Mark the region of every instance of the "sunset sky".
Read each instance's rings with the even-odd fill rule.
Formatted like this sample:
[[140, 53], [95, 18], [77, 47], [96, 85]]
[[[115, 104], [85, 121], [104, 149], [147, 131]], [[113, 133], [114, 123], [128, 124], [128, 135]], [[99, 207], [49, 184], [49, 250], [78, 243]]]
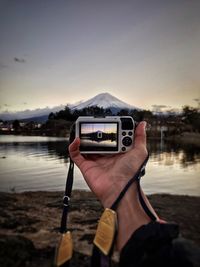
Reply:
[[0, 0], [0, 112], [7, 110], [14, 111], [57, 106], [61, 104], [72, 103], [90, 98], [99, 93], [107, 92], [130, 104], [140, 108], [151, 109], [153, 105], [164, 105], [167, 109], [180, 108], [185, 104], [197, 106], [197, 99], [200, 99], [200, 0], [83, 0]]
[[117, 123], [106, 123], [108, 124], [102, 123], [94, 123], [96, 124], [92, 123], [93, 124], [87, 123], [88, 124], [82, 123], [81, 126], [81, 133], [84, 134], [94, 132], [101, 131], [105, 133], [117, 133]]

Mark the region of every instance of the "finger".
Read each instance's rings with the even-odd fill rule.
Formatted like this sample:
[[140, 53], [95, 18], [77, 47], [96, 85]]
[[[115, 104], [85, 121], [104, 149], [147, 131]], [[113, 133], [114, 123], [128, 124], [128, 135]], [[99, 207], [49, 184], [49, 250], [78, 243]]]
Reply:
[[80, 166], [85, 160], [85, 159], [80, 153], [79, 146], [80, 148], [80, 140], [81, 139], [77, 138], [70, 144], [69, 148], [69, 152], [71, 159], [75, 162], [78, 167], [80, 167]]
[[144, 121], [140, 122], [135, 131], [135, 145], [134, 147], [138, 148], [145, 147], [146, 149], [146, 123], [147, 122]]

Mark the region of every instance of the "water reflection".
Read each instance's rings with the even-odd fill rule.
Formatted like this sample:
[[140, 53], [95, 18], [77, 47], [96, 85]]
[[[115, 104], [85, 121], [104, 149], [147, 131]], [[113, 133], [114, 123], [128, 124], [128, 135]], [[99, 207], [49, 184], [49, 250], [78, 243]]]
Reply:
[[[11, 138], [11, 142], [2, 142], [1, 138], [0, 141], [1, 156], [3, 157], [10, 153], [17, 154], [22, 156], [43, 157], [58, 159], [62, 160], [62, 162], [68, 162], [68, 140], [64, 139], [55, 138], [46, 140], [41, 140], [35, 141], [35, 139], [25, 139], [25, 141], [17, 141]], [[194, 146], [181, 146], [177, 144], [173, 144], [168, 142], [162, 143], [162, 147], [160, 142], [152, 141], [147, 145], [150, 156], [151, 159], [156, 162], [159, 162], [167, 166], [170, 166], [176, 164], [180, 164], [183, 168], [187, 168], [187, 166], [199, 164], [200, 162], [200, 152], [198, 148]]]
[[85, 140], [81, 140], [81, 145], [84, 147], [89, 147], [87, 146], [94, 147], [115, 147], [117, 146], [117, 142], [115, 141], [110, 140], [106, 140], [98, 142], [94, 140], [84, 139]]
[[68, 163], [68, 158], [66, 150], [67, 148], [67, 143], [66, 139], [58, 138], [34, 137], [30, 137], [8, 136], [0, 136], [0, 191], [9, 191], [14, 189], [16, 192], [31, 190], [63, 190], [64, 186]]
[[[12, 135], [9, 142], [9, 136], [7, 136], [6, 141], [1, 139], [0, 140], [0, 147], [1, 151], [6, 155], [8, 153], [15, 153], [20, 154], [24, 156], [28, 156], [39, 157], [46, 156], [58, 159], [63, 159], [66, 163], [68, 160], [68, 149], [67, 151], [68, 144], [68, 140], [61, 138], [48, 138], [42, 137], [38, 138], [32, 137], [17, 137], [15, 140]], [[173, 144], [168, 142], [162, 143], [154, 141], [151, 140], [147, 145], [150, 156], [154, 161], [162, 162], [162, 164], [169, 166], [177, 163], [181, 164], [182, 167], [186, 167], [190, 165], [194, 165], [200, 163], [200, 153], [198, 148], [194, 146], [182, 146], [177, 144]]]
[[[0, 136], [0, 191], [8, 191], [14, 187], [16, 191], [35, 190], [63, 190], [68, 166], [68, 150], [67, 152], [68, 141], [62, 138], [30, 137], [16, 137], [8, 136], [5, 138]], [[182, 146], [175, 144], [167, 143], [163, 143], [152, 141], [148, 143], [148, 148], [150, 155], [150, 159], [147, 168], [147, 175], [142, 179], [143, 187], [147, 193], [157, 193], [159, 192], [198, 195], [200, 194], [200, 183], [199, 179], [200, 161], [200, 154], [199, 149], [191, 146]], [[88, 188], [79, 170], [75, 167], [75, 181], [74, 188], [81, 189], [88, 189]]]
[[65, 162], [69, 161], [68, 160], [68, 152], [67, 148], [68, 146], [68, 142], [67, 140], [63, 141], [55, 140], [57, 141], [45, 142], [47, 141], [31, 142], [12, 142], [8, 143], [0, 142], [1, 156], [5, 156], [12, 153], [15, 154], [23, 156], [42, 157], [46, 157], [50, 158], [61, 159]]
[[159, 142], [152, 141], [148, 143], [148, 149], [151, 159], [155, 161], [159, 162], [167, 166], [170, 166], [176, 164], [180, 164], [182, 168], [186, 168], [191, 165], [196, 165], [200, 163], [200, 152], [198, 148], [194, 146], [189, 146], [171, 143], [169, 142], [163, 142], [162, 144]]

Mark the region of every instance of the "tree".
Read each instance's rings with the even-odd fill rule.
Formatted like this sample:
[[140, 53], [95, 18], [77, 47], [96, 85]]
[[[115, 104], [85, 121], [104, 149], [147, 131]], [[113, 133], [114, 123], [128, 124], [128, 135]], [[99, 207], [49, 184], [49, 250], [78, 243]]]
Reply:
[[51, 112], [48, 117], [48, 120], [52, 120], [55, 119], [55, 114], [52, 112]]
[[19, 120], [14, 120], [12, 124], [12, 126], [15, 131], [19, 130], [20, 126], [20, 124]]
[[62, 119], [68, 121], [74, 121], [74, 116], [72, 112], [71, 111], [67, 105], [64, 110], [61, 110], [55, 114], [54, 113], [50, 113], [48, 119], [51, 120], [57, 120]]
[[192, 125], [194, 130], [196, 130], [200, 132], [200, 113], [198, 109], [196, 108], [195, 108], [188, 106], [184, 106], [183, 109], [183, 120], [186, 124], [190, 124]]
[[112, 112], [110, 108], [106, 108], [105, 113], [104, 111], [105, 115], [106, 116], [112, 116]]
[[129, 116], [130, 114], [128, 109], [122, 109], [116, 114], [119, 116]]

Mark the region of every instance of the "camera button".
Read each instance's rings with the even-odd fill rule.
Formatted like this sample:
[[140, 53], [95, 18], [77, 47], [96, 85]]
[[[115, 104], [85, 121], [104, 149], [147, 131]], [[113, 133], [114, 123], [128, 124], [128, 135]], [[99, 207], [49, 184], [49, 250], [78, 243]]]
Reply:
[[124, 147], [122, 147], [122, 151], [126, 151], [126, 148]]
[[126, 134], [125, 130], [124, 132], [123, 130], [122, 135], [125, 136]]
[[134, 135], [133, 134], [133, 132], [129, 131], [128, 134], [130, 136]]
[[129, 137], [127, 136], [122, 139], [122, 144], [125, 146], [130, 146], [132, 143], [132, 139]]

